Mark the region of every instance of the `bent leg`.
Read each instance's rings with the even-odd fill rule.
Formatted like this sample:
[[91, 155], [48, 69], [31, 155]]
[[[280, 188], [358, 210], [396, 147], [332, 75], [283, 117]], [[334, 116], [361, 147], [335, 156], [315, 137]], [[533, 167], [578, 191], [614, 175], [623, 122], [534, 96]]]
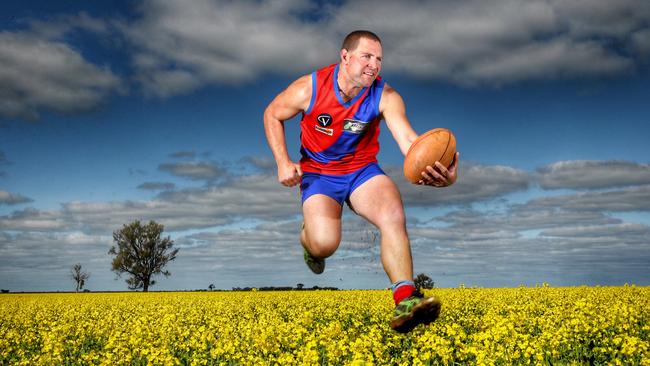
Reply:
[[405, 216], [400, 194], [394, 182], [387, 175], [376, 175], [365, 182], [353, 191], [350, 197], [350, 201], [355, 212], [369, 221], [380, 230], [381, 238], [381, 257], [382, 263], [391, 283], [404, 280], [413, 281], [413, 275], [411, 251], [405, 223]]
[[331, 256], [339, 246], [341, 238], [341, 222], [342, 206], [335, 200], [323, 194], [315, 194], [306, 199], [303, 205], [303, 213], [305, 226], [300, 235], [301, 243], [313, 257], [320, 258], [325, 258]]

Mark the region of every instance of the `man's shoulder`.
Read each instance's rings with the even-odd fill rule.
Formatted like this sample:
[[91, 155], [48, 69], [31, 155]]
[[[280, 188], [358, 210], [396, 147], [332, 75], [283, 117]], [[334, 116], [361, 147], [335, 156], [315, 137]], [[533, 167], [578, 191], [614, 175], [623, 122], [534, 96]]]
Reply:
[[396, 98], [401, 98], [400, 94], [390, 85], [386, 82], [385, 82], [383, 86], [382, 95], [382, 101], [383, 99], [390, 100]]
[[284, 103], [295, 107], [301, 110], [305, 110], [308, 106], [311, 98], [312, 90], [311, 73], [300, 77], [292, 82], [279, 96], [280, 100]]
[[384, 79], [383, 88], [383, 92], [386, 94], [393, 94], [397, 93], [398, 94], [396, 90], [387, 82]]
[[381, 99], [379, 107], [380, 113], [384, 114], [388, 110], [396, 108], [399, 109], [404, 109], [404, 103], [403, 99], [399, 93], [386, 82], [382, 91]]
[[300, 77], [293, 82], [290, 86], [290, 88], [294, 94], [304, 97], [310, 98], [312, 90], [312, 74], [307, 74]]

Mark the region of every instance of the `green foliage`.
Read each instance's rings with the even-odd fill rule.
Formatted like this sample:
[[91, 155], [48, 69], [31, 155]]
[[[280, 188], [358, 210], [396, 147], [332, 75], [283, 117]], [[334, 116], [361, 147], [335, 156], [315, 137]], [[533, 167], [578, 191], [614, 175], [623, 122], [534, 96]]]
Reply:
[[418, 275], [417, 276], [414, 281], [416, 288], [421, 289], [431, 289], [433, 288], [435, 284], [433, 280], [430, 277], [423, 273], [422, 273]]
[[163, 269], [167, 263], [175, 259], [179, 249], [173, 249], [173, 242], [169, 237], [161, 238], [164, 226], [151, 220], [147, 225], [143, 225], [137, 220], [128, 225], [124, 225], [122, 229], [113, 233], [113, 238], [117, 245], [112, 247], [108, 253], [115, 256], [112, 262], [112, 270], [119, 275], [127, 272], [130, 276], [125, 280], [130, 290], [143, 289], [146, 293], [150, 285], [156, 284], [152, 277], [161, 274], [167, 277], [172, 273]]

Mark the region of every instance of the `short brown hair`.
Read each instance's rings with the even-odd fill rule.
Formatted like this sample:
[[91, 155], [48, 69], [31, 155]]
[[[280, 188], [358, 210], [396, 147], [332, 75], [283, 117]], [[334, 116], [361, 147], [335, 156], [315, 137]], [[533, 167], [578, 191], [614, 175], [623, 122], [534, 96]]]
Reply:
[[347, 35], [344, 40], [342, 44], [341, 48], [346, 50], [351, 51], [355, 50], [358, 45], [361, 38], [365, 38], [373, 40], [378, 42], [381, 44], [380, 38], [374, 33], [370, 31], [366, 30], [355, 30]]

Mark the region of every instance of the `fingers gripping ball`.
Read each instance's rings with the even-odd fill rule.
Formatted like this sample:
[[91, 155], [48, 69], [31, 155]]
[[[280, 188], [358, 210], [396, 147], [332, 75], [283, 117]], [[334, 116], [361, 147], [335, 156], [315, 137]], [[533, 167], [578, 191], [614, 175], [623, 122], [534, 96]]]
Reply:
[[422, 178], [421, 173], [425, 170], [426, 166], [430, 166], [434, 167], [435, 162], [438, 161], [446, 167], [450, 166], [456, 152], [456, 138], [450, 130], [443, 128], [436, 128], [421, 135], [413, 142], [406, 155], [403, 168], [406, 179], [412, 183], [418, 183]]

